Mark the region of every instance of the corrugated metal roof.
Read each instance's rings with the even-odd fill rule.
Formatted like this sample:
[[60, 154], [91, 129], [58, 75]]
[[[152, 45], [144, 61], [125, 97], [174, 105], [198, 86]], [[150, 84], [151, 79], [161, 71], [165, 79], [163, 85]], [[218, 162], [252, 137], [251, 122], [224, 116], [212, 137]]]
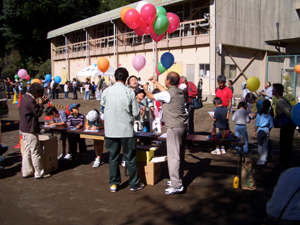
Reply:
[[[98, 15], [73, 23], [57, 29], [50, 31], [47, 35], [47, 39], [49, 39], [78, 30], [96, 25], [120, 18], [120, 14], [121, 10], [126, 6], [124, 6]], [[148, 0], [148, 2], [154, 5], [167, 5], [178, 2], [187, 1], [185, 0]], [[129, 7], [136, 8], [136, 7], [139, 2], [137, 2], [132, 4], [126, 5]]]

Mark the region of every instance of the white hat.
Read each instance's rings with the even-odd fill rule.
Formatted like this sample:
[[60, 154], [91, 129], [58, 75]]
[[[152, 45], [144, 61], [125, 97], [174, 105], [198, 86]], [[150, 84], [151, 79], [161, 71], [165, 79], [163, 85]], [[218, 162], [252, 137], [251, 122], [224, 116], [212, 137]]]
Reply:
[[89, 111], [86, 117], [87, 120], [91, 122], [92, 122], [96, 121], [99, 117], [98, 112], [97, 114], [96, 110], [92, 110], [90, 111]]
[[188, 87], [187, 86], [185, 83], [181, 83], [179, 86], [179, 89], [184, 90]]

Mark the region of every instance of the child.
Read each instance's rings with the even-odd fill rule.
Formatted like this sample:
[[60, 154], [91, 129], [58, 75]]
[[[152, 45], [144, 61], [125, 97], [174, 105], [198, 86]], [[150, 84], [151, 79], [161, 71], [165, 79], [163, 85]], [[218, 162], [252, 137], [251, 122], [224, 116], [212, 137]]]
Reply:
[[89, 100], [89, 98], [90, 84], [88, 80], [84, 86], [85, 90], [84, 96], [84, 100]]
[[[227, 108], [225, 108], [222, 104], [222, 99], [219, 97], [215, 97], [213, 101], [213, 103], [216, 109], [215, 108], [214, 116], [210, 115], [212, 114], [209, 115], [210, 117], [214, 122], [214, 127], [216, 127], [216, 133], [218, 133], [221, 131], [225, 130], [227, 127], [227, 122], [229, 115], [228, 113], [227, 115]], [[220, 145], [216, 145], [216, 149], [213, 151], [211, 151], [211, 154], [221, 155], [219, 154], [223, 153], [221, 154], [226, 154], [226, 151], [224, 146], [221, 146], [221, 152], [219, 146]]]
[[[72, 153], [72, 159], [74, 162], [75, 158], [74, 158], [77, 151], [77, 143], [79, 143], [79, 147], [80, 155], [77, 160], [79, 161], [79, 162], [83, 160], [83, 153], [87, 151], [86, 146], [85, 139], [82, 138], [81, 139], [79, 134], [72, 134], [68, 136], [69, 144], [69, 151], [73, 152]], [[79, 113], [79, 110], [80, 104], [78, 104], [72, 103], [69, 107], [70, 114], [67, 121], [67, 125], [76, 127], [76, 129], [82, 128], [84, 124], [84, 119], [85, 119], [83, 115]]]
[[138, 88], [134, 91], [135, 93], [135, 95], [138, 103], [140, 107], [140, 117], [135, 119], [139, 120], [141, 123], [142, 127], [144, 127], [144, 123], [145, 113], [146, 108], [144, 104], [143, 105], [142, 101], [145, 97], [145, 91], [142, 89]]
[[68, 85], [68, 81], [66, 81], [64, 87], [65, 99], [68, 99], [68, 90], [69, 92], [68, 87], [69, 89]]
[[[52, 126], [65, 126], [67, 121], [67, 115], [63, 110], [59, 110], [59, 111], [53, 106], [49, 106], [45, 111], [46, 115], [51, 117], [51, 119], [52, 119], [50, 123], [47, 123], [45, 122], [46, 125], [49, 124]], [[71, 153], [70, 151], [67, 155], [66, 152], [66, 142], [67, 136], [65, 132], [61, 133], [60, 140], [62, 140], [62, 152], [58, 158], [58, 160], [62, 159], [66, 159], [67, 160], [71, 159]]]
[[[162, 105], [160, 101], [154, 101], [154, 105], [152, 113], [152, 118], [154, 118], [154, 120], [152, 124], [152, 130], [153, 130], [158, 133], [161, 133], [162, 123]], [[159, 89], [154, 89], [152, 93], [153, 94], [159, 93], [160, 92]]]
[[[245, 138], [245, 144], [243, 148], [243, 153], [245, 154], [249, 154], [248, 149], [248, 137], [246, 123], [250, 123], [249, 114], [247, 110], [247, 106], [246, 102], [243, 101], [238, 104], [238, 109], [234, 114], [232, 118], [232, 122], [233, 121], [236, 123], [235, 128], [235, 133], [237, 137], [241, 137]], [[240, 153], [240, 147], [236, 147], [236, 154], [239, 155]]]
[[96, 87], [95, 82], [92, 82], [91, 88], [92, 90], [92, 95], [93, 99], [95, 99], [95, 95]]
[[[94, 110], [89, 111], [86, 117], [86, 119], [87, 119], [85, 124], [86, 128], [86, 130], [97, 130], [101, 124], [100, 119], [100, 115], [98, 110], [94, 109]], [[99, 167], [101, 162], [100, 163], [100, 158], [102, 155], [103, 151], [103, 147], [104, 141], [102, 140], [94, 140], [94, 149], [96, 157], [94, 163], [92, 167], [95, 168]]]
[[256, 120], [254, 136], [257, 137], [258, 142], [258, 146], [259, 160], [256, 165], [266, 165], [267, 161], [269, 148], [268, 147], [269, 139], [269, 135], [270, 131], [273, 126], [274, 125], [272, 116], [269, 113], [269, 111], [271, 104], [269, 100], [264, 100], [262, 106], [260, 113], [257, 115]]

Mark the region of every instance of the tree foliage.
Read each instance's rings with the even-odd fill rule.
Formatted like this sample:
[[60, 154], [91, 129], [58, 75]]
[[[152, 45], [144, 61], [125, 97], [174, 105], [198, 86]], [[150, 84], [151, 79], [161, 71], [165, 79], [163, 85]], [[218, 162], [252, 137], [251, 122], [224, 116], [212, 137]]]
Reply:
[[[17, 70], [23, 67], [32, 77], [36, 76], [41, 76], [42, 72], [49, 63], [43, 64], [46, 60], [50, 58], [50, 40], [46, 39], [48, 32], [61, 27], [104, 12], [135, 2], [136, 0], [76, 0], [0, 0], [0, 61], [3, 67], [10, 66], [2, 71], [8, 75], [16, 74]], [[18, 54], [20, 56], [16, 62], [12, 63], [11, 60]], [[42, 65], [42, 69], [38, 68]]]

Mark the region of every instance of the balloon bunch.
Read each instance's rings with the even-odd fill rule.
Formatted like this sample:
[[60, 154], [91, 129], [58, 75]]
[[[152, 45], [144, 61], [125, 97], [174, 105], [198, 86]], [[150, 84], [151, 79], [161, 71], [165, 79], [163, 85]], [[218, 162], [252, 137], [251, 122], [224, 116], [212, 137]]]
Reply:
[[209, 140], [214, 141], [231, 142], [236, 142], [240, 141], [240, 138], [234, 135], [234, 133], [229, 130], [225, 130], [227, 131], [221, 131], [218, 133], [213, 133], [212, 135], [208, 136]]
[[19, 79], [18, 78], [25, 80], [23, 79], [29, 80], [30, 79], [30, 75], [28, 75], [27, 71], [24, 69], [20, 69], [17, 74], [17, 75], [14, 76], [15, 79]]
[[123, 22], [129, 27], [134, 30], [134, 31], [139, 37], [144, 34], [148, 35], [149, 34], [154, 41], [158, 42], [164, 38], [165, 32], [172, 33], [177, 30], [180, 24], [180, 19], [176, 14], [172, 13], [166, 11], [164, 7], [158, 6], [155, 7], [154, 5], [150, 4], [146, 1], [140, 1], [135, 9], [128, 7], [124, 7], [121, 11], [120, 16]]
[[173, 54], [169, 52], [165, 52], [161, 57], [161, 62], [159, 62], [157, 66], [155, 68], [156, 73], [159, 75], [163, 73], [168, 69], [174, 64], [174, 58]]

